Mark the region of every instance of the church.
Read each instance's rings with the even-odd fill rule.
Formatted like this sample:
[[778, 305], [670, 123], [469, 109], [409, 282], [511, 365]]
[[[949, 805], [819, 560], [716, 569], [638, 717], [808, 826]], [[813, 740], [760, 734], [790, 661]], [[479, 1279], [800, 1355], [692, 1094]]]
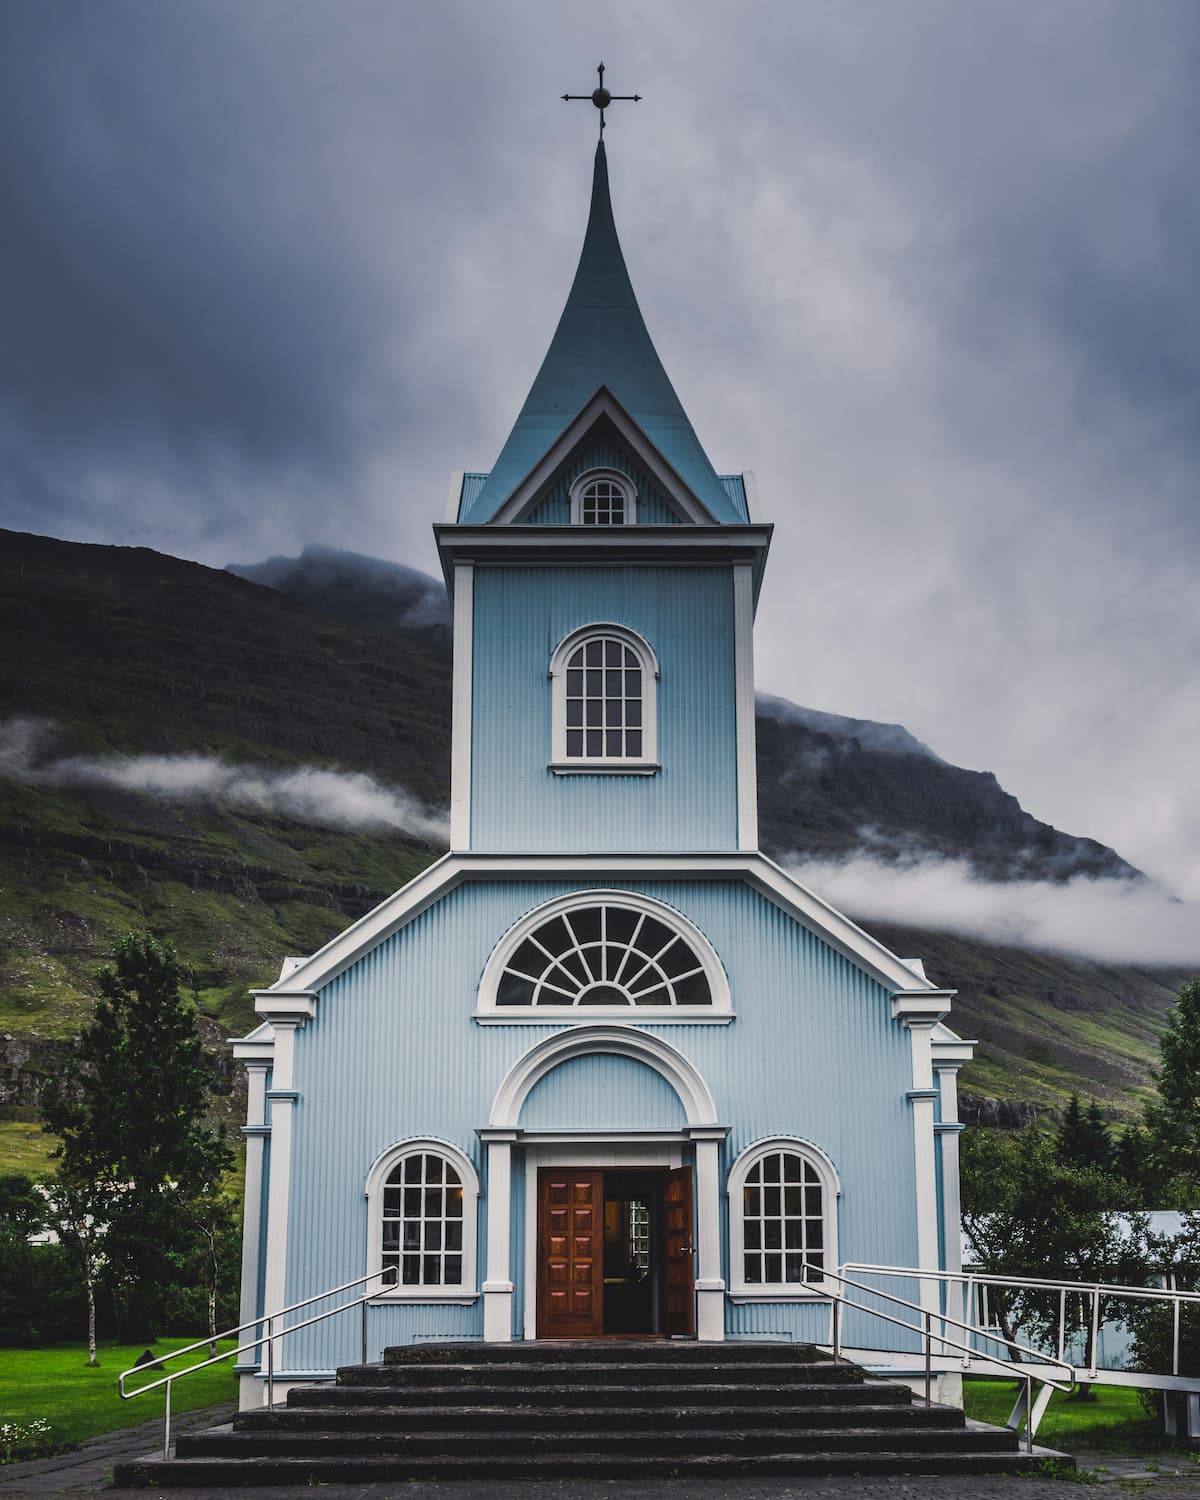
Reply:
[[[452, 792], [449, 853], [309, 958], [287, 958], [277, 982], [254, 995], [261, 1024], [234, 1047], [249, 1076], [242, 1316], [248, 1320], [367, 1277], [366, 1357], [417, 1342], [643, 1338], [827, 1342], [833, 1273], [847, 1263], [958, 1269], [957, 1072], [971, 1051], [944, 1023], [953, 998], [758, 851], [753, 625], [771, 538], [751, 473], [717, 474], [682, 407], [640, 314], [615, 227], [602, 134], [579, 267], [543, 364], [491, 473], [457, 473], [436, 539], [454, 609]], [[319, 1321], [283, 1339], [274, 1376], [284, 1386], [325, 1380], [360, 1354], [357, 1317]], [[263, 1402], [264, 1364], [239, 1365], [243, 1408]]]

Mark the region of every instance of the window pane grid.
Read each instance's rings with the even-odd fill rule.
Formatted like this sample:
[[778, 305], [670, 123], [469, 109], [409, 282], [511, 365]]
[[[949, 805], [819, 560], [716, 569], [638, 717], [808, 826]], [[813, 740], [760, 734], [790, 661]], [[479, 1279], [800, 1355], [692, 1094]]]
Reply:
[[796, 1153], [781, 1151], [768, 1153], [753, 1165], [745, 1178], [742, 1203], [744, 1280], [747, 1285], [787, 1285], [819, 1280], [824, 1267], [824, 1229], [823, 1192], [820, 1179], [811, 1164]]
[[580, 515], [582, 524], [601, 526], [624, 525], [626, 520], [626, 497], [624, 489], [618, 482], [608, 479], [597, 479], [586, 485], [582, 492]]
[[642, 668], [637, 654], [620, 640], [598, 636], [578, 647], [567, 661], [565, 691], [566, 754], [570, 758], [640, 759], [644, 753]]
[[[554, 917], [522, 941], [501, 974], [497, 1002], [506, 1005], [593, 1005], [698, 1006], [711, 1004], [711, 992], [702, 962], [683, 938], [638, 912], [628, 939], [621, 938], [635, 914], [628, 908], [601, 905]], [[666, 967], [660, 962], [669, 950], [679, 954], [679, 963]], [[547, 963], [539, 969], [531, 960], [534, 949], [545, 955]]]
[[459, 1174], [447, 1160], [431, 1153], [413, 1153], [394, 1168], [384, 1186], [381, 1265], [384, 1272], [393, 1272], [384, 1285], [419, 1286], [462, 1286], [463, 1257], [463, 1190]]

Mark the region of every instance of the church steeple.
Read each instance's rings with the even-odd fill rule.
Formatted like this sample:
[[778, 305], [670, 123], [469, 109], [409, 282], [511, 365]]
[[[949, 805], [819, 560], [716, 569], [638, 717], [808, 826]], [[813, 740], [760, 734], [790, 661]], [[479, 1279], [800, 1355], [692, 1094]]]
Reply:
[[589, 219], [575, 279], [546, 356], [514, 426], [489, 477], [460, 520], [470, 525], [488, 522], [545, 453], [599, 390], [606, 387], [717, 522], [737, 524], [741, 519], [702, 448], [647, 332], [627, 271], [612, 212], [605, 147], [601, 139], [596, 152]]

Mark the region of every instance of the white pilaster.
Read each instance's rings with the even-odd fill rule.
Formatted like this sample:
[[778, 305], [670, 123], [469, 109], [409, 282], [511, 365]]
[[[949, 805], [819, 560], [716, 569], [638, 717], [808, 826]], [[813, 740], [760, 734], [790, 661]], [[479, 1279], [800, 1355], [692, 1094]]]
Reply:
[[[271, 1017], [275, 1046], [272, 1086], [265, 1094], [270, 1104], [271, 1160], [267, 1198], [266, 1262], [264, 1281], [264, 1314], [276, 1313], [285, 1306], [285, 1290], [293, 1113], [297, 1095], [293, 1089], [295, 1034], [304, 1019], [276, 1016]], [[277, 1326], [274, 1342], [274, 1367], [279, 1368], [281, 1346]]]
[[244, 1132], [246, 1143], [246, 1160], [240, 1304], [240, 1322], [247, 1323], [256, 1316], [258, 1310], [259, 1282], [258, 1278], [262, 1228], [262, 1195], [265, 1143], [269, 1130], [266, 1120], [266, 1077], [271, 1064], [257, 1061], [247, 1063], [248, 1089], [246, 1126]]
[[[940, 1270], [934, 1132], [934, 1109], [936, 1094], [933, 1078], [931, 1036], [934, 1020], [910, 1016], [906, 1022], [911, 1038], [913, 1086], [909, 1094], [913, 1112], [915, 1175], [915, 1201], [917, 1236], [917, 1264], [921, 1269]], [[920, 1303], [933, 1313], [940, 1311], [939, 1287], [935, 1279], [921, 1282]]]
[[722, 1128], [709, 1132], [693, 1129], [688, 1132], [695, 1144], [696, 1216], [696, 1330], [699, 1341], [714, 1342], [724, 1341], [725, 1282], [721, 1274], [719, 1150], [726, 1131]]
[[453, 647], [450, 847], [452, 851], [467, 850], [470, 845], [470, 801], [472, 726], [473, 642], [473, 565], [459, 563], [454, 567], [454, 612]]
[[512, 1145], [517, 1138], [516, 1131], [489, 1131], [480, 1132], [487, 1151], [486, 1205], [487, 1245], [486, 1277], [482, 1287], [484, 1311], [484, 1341], [490, 1343], [510, 1342], [513, 1338], [513, 1306], [514, 1284], [511, 1278], [511, 1168]]

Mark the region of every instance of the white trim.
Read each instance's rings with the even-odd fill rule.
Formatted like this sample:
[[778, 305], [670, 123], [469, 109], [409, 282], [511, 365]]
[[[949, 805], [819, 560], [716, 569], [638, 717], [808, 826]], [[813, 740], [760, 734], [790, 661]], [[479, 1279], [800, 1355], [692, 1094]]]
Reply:
[[748, 1173], [760, 1159], [776, 1151], [785, 1151], [799, 1156], [813, 1167], [821, 1181], [822, 1197], [824, 1267], [836, 1269], [840, 1264], [838, 1256], [838, 1212], [841, 1189], [839, 1176], [832, 1160], [817, 1144], [800, 1136], [780, 1135], [757, 1140], [746, 1147], [731, 1164], [726, 1184], [729, 1206], [730, 1299], [736, 1301], [807, 1302], [826, 1299], [835, 1288], [829, 1281], [779, 1284], [747, 1283], [744, 1278], [744, 1223], [741, 1207], [741, 1196]]
[[[484, 966], [477, 991], [475, 1019], [494, 1018], [508, 1022], [519, 1019], [547, 1024], [588, 1025], [600, 1020], [639, 1021], [655, 1025], [719, 1018], [726, 1020], [733, 1018], [732, 998], [728, 978], [718, 954], [700, 928], [677, 908], [641, 893], [598, 887], [554, 897], [525, 913], [499, 938]], [[643, 1007], [570, 1007], [556, 1008], [497, 1006], [495, 996], [503, 970], [526, 937], [557, 916], [600, 904], [621, 907], [651, 916], [680, 936], [695, 952], [709, 986], [712, 1004], [704, 1006]]]
[[453, 470], [451, 474], [444, 518], [447, 524], [454, 524], [458, 520], [465, 474], [464, 470]]
[[489, 1127], [516, 1130], [524, 1101], [537, 1083], [558, 1065], [573, 1058], [598, 1054], [614, 1054], [641, 1062], [658, 1072], [679, 1096], [689, 1125], [717, 1125], [716, 1105], [707, 1084], [690, 1060], [664, 1040], [630, 1026], [581, 1024], [571, 1029], [542, 1039], [516, 1060], [499, 1086], [489, 1114]]
[[[897, 996], [931, 1005], [940, 1013], [948, 1010], [953, 990], [929, 990], [891, 951], [760, 853], [685, 855], [480, 855], [457, 853], [444, 856], [333, 939], [290, 976], [290, 983], [303, 982], [314, 994], [382, 942], [464, 882], [473, 880], [558, 878], [600, 884], [607, 880], [645, 880], [685, 877], [741, 880], [815, 934]], [[270, 1010], [271, 989], [259, 992], [255, 1010]]]
[[569, 491], [571, 525], [576, 526], [584, 525], [582, 517], [582, 494], [585, 487], [598, 480], [607, 480], [613, 483], [621, 490], [623, 497], [624, 521], [618, 524], [626, 526], [636, 525], [638, 493], [631, 477], [622, 471], [605, 466], [585, 470], [572, 484]]
[[260, 1057], [246, 1060], [247, 1079], [246, 1150], [240, 1293], [240, 1323], [248, 1324], [259, 1312], [259, 1271], [262, 1231], [262, 1200], [265, 1142], [269, 1128], [266, 1124], [266, 1078], [271, 1061]]
[[743, 470], [742, 475], [743, 486], [746, 499], [747, 515], [748, 521], [752, 524], [763, 524], [763, 518], [756, 475], [753, 470]]
[[668, 501], [688, 519], [700, 524], [719, 524], [701, 500], [667, 461], [606, 387], [602, 386], [569, 424], [487, 524], [502, 525], [517, 521], [542, 498], [543, 492], [602, 417], [607, 417]]
[[602, 762], [581, 758], [564, 762], [550, 762], [548, 769], [558, 776], [585, 775], [618, 775], [653, 776], [662, 768], [658, 761], [636, 761], [630, 760]]
[[754, 611], [752, 567], [747, 563], [734, 563], [733, 568], [733, 610], [735, 641], [735, 699], [738, 848], [745, 850], [756, 850], [758, 846], [758, 820], [753, 638]]
[[[932, 1068], [931, 1032], [936, 1022], [926, 1017], [910, 1016], [905, 1021], [910, 1033], [912, 1068], [912, 1091], [910, 1097], [913, 1114], [915, 1213], [917, 1236], [917, 1267], [934, 1272], [940, 1269], [934, 1127], [935, 1101], [937, 1096]], [[922, 1280], [920, 1299], [926, 1310], [939, 1311], [938, 1288], [935, 1280]]]
[[[551, 656], [548, 672], [551, 681], [552, 721], [551, 765], [553, 769], [567, 767], [579, 772], [602, 768], [612, 773], [631, 771], [643, 774], [657, 770], [657, 689], [660, 671], [656, 654], [642, 635], [626, 626], [611, 622], [594, 622], [576, 628], [560, 641]], [[612, 637], [634, 652], [640, 663], [643, 685], [642, 708], [642, 755], [638, 757], [608, 756], [567, 758], [566, 673], [568, 660], [575, 650], [597, 637]]]
[[378, 1155], [368, 1171], [364, 1186], [368, 1207], [366, 1271], [370, 1276], [382, 1269], [382, 1211], [384, 1186], [392, 1171], [408, 1157], [419, 1154], [434, 1154], [449, 1162], [459, 1175], [463, 1192], [462, 1282], [458, 1285], [383, 1286], [371, 1299], [380, 1305], [398, 1302], [439, 1303], [472, 1303], [478, 1299], [477, 1262], [479, 1180], [471, 1161], [458, 1146], [439, 1138], [407, 1138], [392, 1144]]
[[473, 727], [472, 714], [473, 670], [473, 565], [460, 563], [454, 567], [454, 618], [453, 641], [450, 842], [451, 850], [464, 850], [470, 847], [470, 806]]
[[[295, 1031], [305, 1022], [299, 1018], [273, 1019], [274, 1045], [270, 1107], [271, 1147], [268, 1172], [267, 1217], [263, 1290], [264, 1311], [274, 1311], [287, 1306], [286, 1292], [292, 1128], [296, 1097], [292, 1091]], [[275, 1369], [281, 1368], [282, 1342], [277, 1335], [274, 1350]]]

